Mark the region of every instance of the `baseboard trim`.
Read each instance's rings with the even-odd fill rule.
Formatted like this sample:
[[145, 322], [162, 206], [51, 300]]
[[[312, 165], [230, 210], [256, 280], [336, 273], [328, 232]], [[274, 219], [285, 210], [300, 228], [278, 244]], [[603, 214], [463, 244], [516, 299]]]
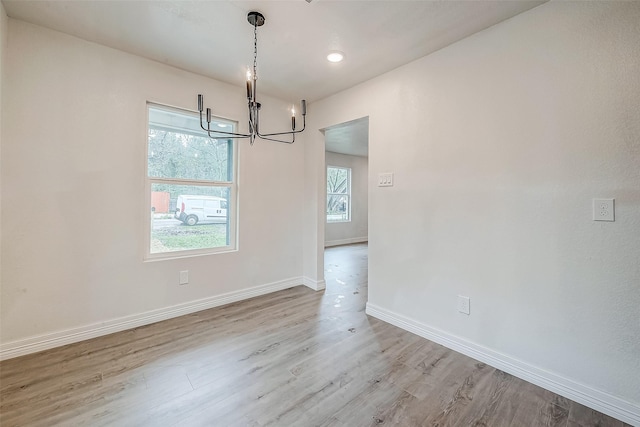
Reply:
[[317, 281], [305, 276], [303, 278], [303, 284], [308, 287], [315, 291], [320, 291], [325, 289], [326, 288], [326, 284], [325, 280], [323, 280]]
[[366, 304], [366, 313], [374, 317], [437, 343], [529, 382], [632, 425], [640, 425], [640, 406], [619, 398], [610, 394], [542, 369], [522, 361], [466, 340], [370, 303]]
[[325, 241], [324, 247], [330, 247], [344, 245], [359, 243], [363, 243], [368, 241], [368, 237], [366, 235], [365, 237], [361, 237], [338, 240], [330, 241]]
[[0, 344], [0, 360], [4, 360], [33, 353], [121, 331], [150, 324], [243, 300], [305, 284], [305, 280], [301, 276], [257, 286], [238, 291], [226, 293], [164, 308], [79, 327]]

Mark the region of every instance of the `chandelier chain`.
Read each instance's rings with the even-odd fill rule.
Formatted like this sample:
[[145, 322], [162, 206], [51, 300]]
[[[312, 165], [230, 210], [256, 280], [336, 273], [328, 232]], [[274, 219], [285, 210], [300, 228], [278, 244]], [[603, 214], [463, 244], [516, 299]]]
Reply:
[[257, 27], [257, 20], [254, 26], [254, 56], [253, 71], [254, 79], [258, 78], [257, 77]]

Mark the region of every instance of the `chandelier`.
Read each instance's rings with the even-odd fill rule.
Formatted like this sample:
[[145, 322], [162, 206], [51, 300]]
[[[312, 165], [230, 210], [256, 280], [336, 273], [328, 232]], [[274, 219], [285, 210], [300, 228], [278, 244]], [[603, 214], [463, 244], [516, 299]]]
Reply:
[[301, 112], [303, 120], [303, 126], [301, 130], [296, 130], [295, 109], [291, 108], [291, 131], [264, 134], [260, 133], [259, 120], [259, 113], [262, 105], [257, 100], [257, 28], [265, 24], [265, 18], [261, 13], [253, 11], [248, 13], [247, 18], [248, 22], [254, 27], [254, 54], [253, 69], [247, 69], [247, 79], [246, 86], [248, 105], [248, 117], [249, 133], [245, 134], [241, 133], [227, 132], [211, 129], [211, 109], [206, 107], [206, 128], [203, 117], [204, 105], [204, 98], [202, 94], [198, 94], [198, 108], [200, 116], [200, 126], [207, 133], [210, 138], [249, 138], [251, 146], [255, 141], [256, 137], [261, 139], [278, 142], [292, 144], [295, 140], [295, 135], [304, 131], [306, 124], [306, 100], [301, 100]]

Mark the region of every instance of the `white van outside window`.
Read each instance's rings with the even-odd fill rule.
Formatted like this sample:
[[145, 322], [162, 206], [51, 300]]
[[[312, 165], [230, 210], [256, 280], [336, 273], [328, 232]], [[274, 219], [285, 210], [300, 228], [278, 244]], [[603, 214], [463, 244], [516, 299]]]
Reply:
[[227, 220], [227, 200], [221, 197], [209, 196], [187, 195], [179, 195], [177, 201], [174, 217], [183, 223], [189, 226], [193, 226], [197, 224], [214, 223], [225, 223]]

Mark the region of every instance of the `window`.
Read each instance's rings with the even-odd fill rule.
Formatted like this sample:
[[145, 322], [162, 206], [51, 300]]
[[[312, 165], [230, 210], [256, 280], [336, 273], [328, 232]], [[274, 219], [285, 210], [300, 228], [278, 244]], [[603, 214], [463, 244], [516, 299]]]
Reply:
[[[147, 259], [227, 251], [235, 248], [236, 188], [236, 148], [232, 139], [212, 139], [199, 127], [199, 114], [172, 108], [148, 104], [148, 139], [146, 184], [150, 216], [147, 245]], [[213, 117], [212, 127], [227, 132], [234, 132], [235, 123]]]
[[327, 207], [326, 211], [327, 217], [327, 222], [346, 222], [350, 221], [351, 205], [350, 201], [351, 195], [351, 168], [346, 168], [329, 166], [327, 169]]

